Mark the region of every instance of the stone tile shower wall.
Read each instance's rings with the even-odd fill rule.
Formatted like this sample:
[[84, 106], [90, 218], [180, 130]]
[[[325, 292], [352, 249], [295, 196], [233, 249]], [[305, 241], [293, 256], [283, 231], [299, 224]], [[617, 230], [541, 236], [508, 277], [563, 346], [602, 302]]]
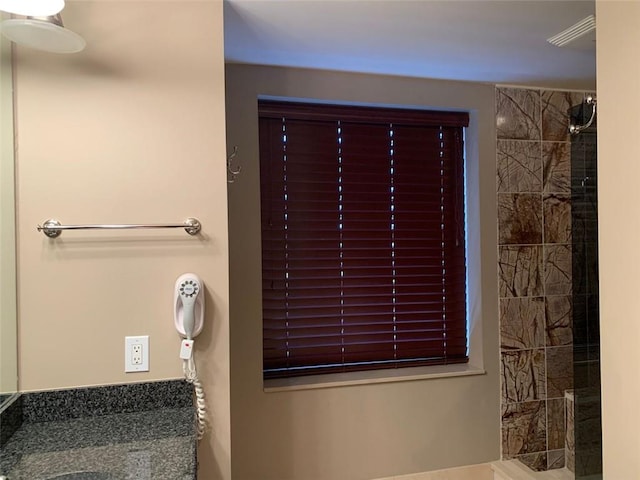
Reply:
[[501, 363], [502, 458], [507, 459], [517, 458], [534, 470], [562, 468], [565, 462], [565, 392], [573, 387], [572, 278], [571, 251], [571, 171], [570, 164], [571, 144], [567, 128], [569, 108], [582, 102], [585, 93], [498, 87], [496, 91], [499, 295]]

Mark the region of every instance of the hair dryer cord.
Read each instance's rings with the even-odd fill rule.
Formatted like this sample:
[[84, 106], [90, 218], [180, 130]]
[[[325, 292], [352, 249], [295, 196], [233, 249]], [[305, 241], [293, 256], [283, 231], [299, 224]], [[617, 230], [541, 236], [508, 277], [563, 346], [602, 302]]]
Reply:
[[192, 356], [191, 358], [183, 360], [183, 369], [186, 381], [190, 383], [194, 386], [197, 417], [197, 436], [198, 440], [203, 438], [206, 428], [206, 411], [204, 390], [197, 374], [195, 363]]

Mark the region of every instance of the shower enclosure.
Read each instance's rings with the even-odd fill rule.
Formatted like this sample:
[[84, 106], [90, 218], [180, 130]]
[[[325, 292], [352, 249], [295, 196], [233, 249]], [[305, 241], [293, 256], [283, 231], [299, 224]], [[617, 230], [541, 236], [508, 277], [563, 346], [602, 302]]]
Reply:
[[573, 395], [568, 394], [567, 409], [567, 467], [575, 471], [575, 479], [602, 479], [602, 449], [599, 316], [597, 183], [597, 145], [596, 100], [589, 96], [583, 103], [570, 109], [570, 115], [572, 128], [571, 143], [572, 272], [573, 284], [573, 366], [574, 384]]

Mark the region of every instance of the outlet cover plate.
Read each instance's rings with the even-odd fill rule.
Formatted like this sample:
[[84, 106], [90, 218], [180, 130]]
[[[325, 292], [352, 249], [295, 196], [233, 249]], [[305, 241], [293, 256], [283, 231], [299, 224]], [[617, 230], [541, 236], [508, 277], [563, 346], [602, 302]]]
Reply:
[[[125, 373], [149, 371], [149, 335], [143, 336], [129, 336], [125, 337]], [[141, 347], [142, 361], [136, 364], [133, 363], [134, 355], [134, 346]]]

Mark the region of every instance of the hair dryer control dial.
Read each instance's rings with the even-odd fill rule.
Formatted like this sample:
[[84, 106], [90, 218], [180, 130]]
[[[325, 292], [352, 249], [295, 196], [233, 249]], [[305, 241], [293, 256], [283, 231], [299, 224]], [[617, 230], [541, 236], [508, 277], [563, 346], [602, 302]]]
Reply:
[[183, 297], [192, 297], [197, 296], [198, 292], [198, 287], [197, 283], [196, 283], [191, 280], [187, 280], [180, 285], [180, 295]]

